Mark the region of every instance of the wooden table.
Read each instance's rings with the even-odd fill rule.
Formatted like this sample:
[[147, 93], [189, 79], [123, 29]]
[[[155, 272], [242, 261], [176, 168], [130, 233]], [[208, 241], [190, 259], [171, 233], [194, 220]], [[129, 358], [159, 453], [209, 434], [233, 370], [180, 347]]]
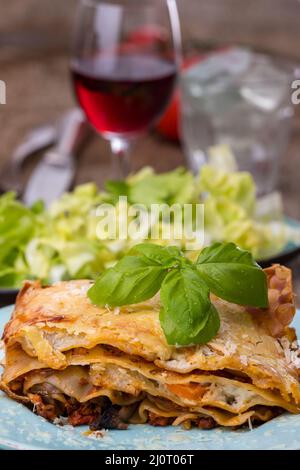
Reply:
[[[0, 107], [0, 170], [24, 134], [33, 127], [56, 119], [66, 110], [75, 105], [69, 79], [68, 64], [69, 56], [67, 44], [74, 12], [75, 0], [22, 0], [22, 11], [19, 0], [1, 1], [6, 14], [0, 16], [0, 79], [7, 82], [7, 105]], [[300, 3], [293, 0], [260, 0], [260, 8], [250, 9], [250, 2], [245, 15], [245, 2], [233, 0], [202, 2], [201, 7], [198, 0], [179, 1], [183, 19], [183, 26], [186, 40], [192, 37], [213, 42], [237, 42], [254, 46], [267, 51], [280, 53], [300, 61], [300, 31], [298, 23], [300, 12]], [[282, 164], [280, 187], [284, 197], [286, 214], [300, 220], [300, 186], [299, 182], [300, 170], [300, 105], [295, 110], [296, 114], [293, 126], [291, 142]], [[180, 147], [164, 140], [154, 134], [137, 143], [133, 153], [133, 165], [135, 170], [145, 165], [152, 165], [157, 171], [165, 171], [185, 163], [184, 154]], [[108, 145], [96, 135], [82, 153], [78, 161], [76, 184], [92, 180], [101, 185], [110, 174], [110, 159]], [[300, 260], [296, 259], [291, 265], [294, 271], [296, 293], [300, 294]], [[30, 166], [24, 172], [24, 180], [28, 175]]]

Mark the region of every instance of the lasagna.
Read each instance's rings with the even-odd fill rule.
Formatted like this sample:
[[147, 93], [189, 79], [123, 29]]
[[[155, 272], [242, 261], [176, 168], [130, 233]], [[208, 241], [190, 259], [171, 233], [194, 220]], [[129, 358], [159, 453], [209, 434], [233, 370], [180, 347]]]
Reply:
[[61, 282], [49, 287], [42, 287], [39, 282], [26, 282], [18, 296], [14, 312], [4, 331], [5, 362], [0, 386], [9, 396], [31, 408], [34, 412], [55, 423], [61, 421], [73, 425], [89, 425], [92, 430], [117, 428], [125, 430], [129, 423], [148, 423], [152, 425], [181, 425], [188, 429], [193, 426], [205, 429], [221, 426], [235, 427], [263, 423], [284, 412], [300, 413], [300, 391], [299, 378], [300, 358], [295, 331], [289, 327], [295, 313], [290, 270], [276, 264], [266, 270], [269, 291], [269, 309], [248, 308], [232, 304], [213, 296], [212, 301], [220, 315], [221, 327], [216, 337], [207, 344], [187, 347], [168, 346], [159, 321], [160, 300], [158, 296], [146, 302], [121, 308], [95, 307], [86, 296], [92, 282], [86, 280]]

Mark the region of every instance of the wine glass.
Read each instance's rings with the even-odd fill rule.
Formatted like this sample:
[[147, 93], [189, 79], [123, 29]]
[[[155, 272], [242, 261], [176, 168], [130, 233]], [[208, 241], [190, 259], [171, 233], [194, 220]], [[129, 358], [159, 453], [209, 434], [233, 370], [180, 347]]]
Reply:
[[181, 39], [179, 17], [175, 0], [81, 0], [79, 6], [73, 56], [71, 63], [71, 69], [76, 96], [89, 121], [99, 134], [110, 142], [116, 177], [125, 177], [130, 171], [129, 150], [135, 139], [146, 133], [160, 117], [168, 103], [175, 85], [181, 57]]

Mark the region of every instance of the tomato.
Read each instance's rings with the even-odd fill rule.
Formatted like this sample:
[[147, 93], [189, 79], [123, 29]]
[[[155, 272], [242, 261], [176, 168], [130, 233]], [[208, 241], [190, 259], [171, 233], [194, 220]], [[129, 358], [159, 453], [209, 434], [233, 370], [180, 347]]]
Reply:
[[[173, 96], [166, 110], [157, 124], [156, 129], [160, 135], [161, 135], [172, 141], [179, 142], [180, 140], [180, 123], [181, 101], [180, 90], [178, 86], [174, 91]], [[199, 55], [188, 57], [190, 58], [185, 59], [182, 66], [182, 71], [187, 69], [196, 63], [204, 59], [207, 56], [204, 54], [200, 55]]]
[[[160, 28], [155, 25], [149, 24], [132, 32], [126, 39], [126, 42], [121, 45], [122, 53], [134, 53], [135, 51], [139, 52], [141, 47], [145, 50], [155, 48], [161, 48], [162, 52], [166, 39], [165, 34]], [[156, 129], [158, 133], [168, 139], [176, 142], [180, 142], [180, 124], [179, 126], [181, 104], [180, 91], [178, 86], [174, 91], [173, 96], [167, 108], [157, 124]], [[184, 70], [205, 58], [207, 54], [194, 54], [183, 61], [182, 69]]]
[[180, 92], [177, 87], [174, 92], [173, 96], [166, 110], [163, 115], [160, 119], [156, 127], [156, 129], [160, 135], [164, 136], [170, 140], [179, 142], [180, 138], [179, 120], [180, 110]]
[[205, 394], [207, 391], [207, 387], [204, 386], [198, 383], [190, 383], [186, 384], [167, 384], [167, 388], [173, 393], [178, 396], [185, 399], [192, 400], [198, 400], [202, 398]]

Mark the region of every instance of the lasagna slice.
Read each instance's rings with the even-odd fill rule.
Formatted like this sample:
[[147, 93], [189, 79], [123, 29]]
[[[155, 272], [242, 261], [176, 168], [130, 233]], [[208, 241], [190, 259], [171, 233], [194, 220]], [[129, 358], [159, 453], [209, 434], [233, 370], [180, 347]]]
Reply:
[[168, 345], [159, 322], [160, 301], [158, 296], [144, 303], [120, 308], [100, 308], [92, 305], [87, 296], [87, 291], [91, 285], [90, 281], [61, 282], [50, 287], [43, 287], [37, 282], [26, 282], [18, 297], [13, 314], [4, 332], [6, 355], [1, 387], [8, 395], [32, 408], [36, 413], [51, 421], [62, 419], [72, 425], [88, 424], [93, 429], [112, 428], [125, 429], [128, 423], [148, 423], [152, 425], [182, 425], [187, 428], [194, 426], [207, 429], [217, 426], [240, 426], [246, 423], [263, 423], [285, 411], [292, 413], [300, 413], [300, 388], [299, 381], [300, 355], [294, 330], [289, 327], [295, 313], [290, 270], [277, 265], [266, 270], [269, 288], [269, 308], [264, 310], [248, 308], [228, 303], [216, 297], [211, 298], [221, 317], [221, 327], [216, 337], [207, 344], [180, 348]]

